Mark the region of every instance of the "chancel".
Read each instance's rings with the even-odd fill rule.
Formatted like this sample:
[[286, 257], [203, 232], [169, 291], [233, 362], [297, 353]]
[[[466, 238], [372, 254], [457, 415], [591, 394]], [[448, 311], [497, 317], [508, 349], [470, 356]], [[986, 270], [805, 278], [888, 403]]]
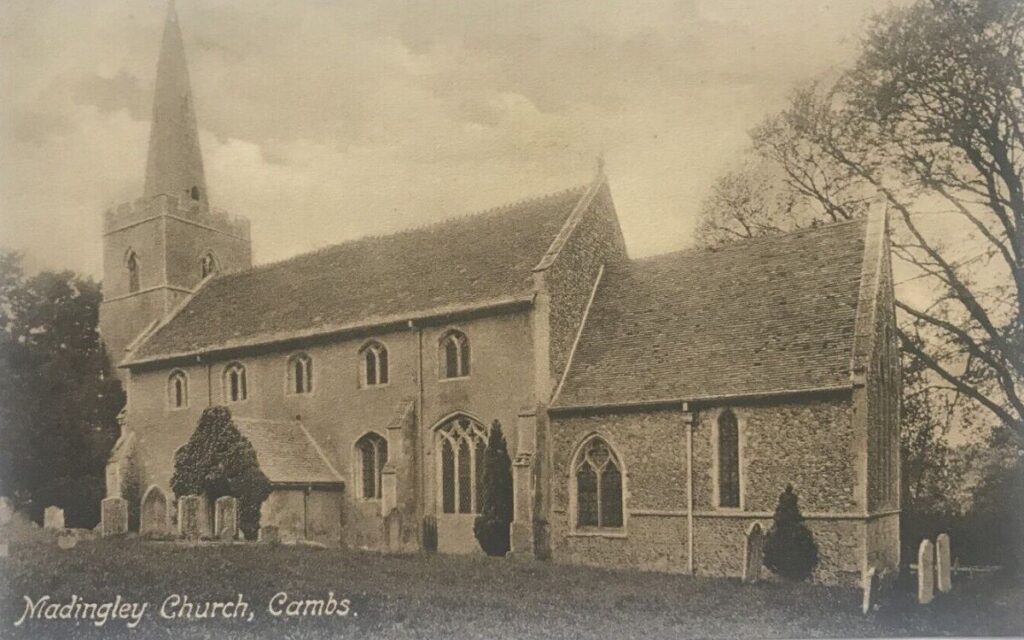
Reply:
[[715, 251], [689, 250], [637, 260], [628, 256], [604, 168], [588, 184], [387, 236], [355, 240], [272, 264], [253, 266], [249, 222], [210, 205], [181, 30], [172, 4], [160, 48], [144, 195], [105, 215], [102, 334], [128, 392], [122, 435], [109, 461], [107, 495], [124, 496], [129, 482], [141, 486], [142, 512], [165, 513], [176, 451], [188, 441], [204, 408], [226, 404], [273, 486], [262, 507], [261, 523], [288, 539], [384, 550], [480, 553], [472, 524], [481, 507], [482, 458], [490, 422], [501, 421], [513, 459], [514, 517], [511, 527], [512, 553], [560, 562], [742, 577], [749, 534], [767, 529], [780, 491], [792, 484], [819, 548], [818, 581], [856, 583], [869, 568], [894, 570], [899, 561], [899, 369], [886, 212], [879, 204], [867, 218], [732, 245]]

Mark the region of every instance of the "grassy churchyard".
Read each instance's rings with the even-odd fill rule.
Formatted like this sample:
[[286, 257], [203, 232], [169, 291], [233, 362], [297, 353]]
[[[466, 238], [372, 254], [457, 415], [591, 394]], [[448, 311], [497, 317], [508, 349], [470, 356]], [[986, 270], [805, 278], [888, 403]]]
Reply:
[[[376, 638], [477, 638], [828, 637], [978, 635], [1020, 635], [1024, 630], [1024, 589], [986, 579], [959, 582], [952, 593], [924, 607], [903, 596], [897, 604], [865, 617], [859, 613], [859, 591], [802, 584], [763, 583], [746, 587], [735, 580], [573, 567], [534, 561], [428, 555], [397, 556], [345, 550], [247, 544], [196, 547], [131, 539], [84, 540], [66, 551], [41, 534], [10, 543], [10, 557], [0, 559], [0, 637], [51, 638], [129, 637], [134, 638]], [[26, 595], [38, 616], [92, 617], [88, 620], [28, 619]], [[210, 605], [217, 619], [188, 620], [186, 596], [195, 617]], [[113, 613], [102, 627], [96, 626], [105, 602]], [[320, 600], [307, 607], [305, 599]], [[137, 626], [129, 628], [137, 612]]]

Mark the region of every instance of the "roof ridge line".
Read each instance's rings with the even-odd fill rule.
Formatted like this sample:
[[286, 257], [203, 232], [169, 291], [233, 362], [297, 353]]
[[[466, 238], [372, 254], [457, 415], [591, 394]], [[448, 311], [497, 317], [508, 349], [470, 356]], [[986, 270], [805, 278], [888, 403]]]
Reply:
[[545, 271], [553, 264], [560, 254], [582, 217], [590, 207], [601, 187], [607, 185], [607, 179], [602, 170], [588, 186], [586, 191], [582, 194], [561, 228], [536, 266], [531, 270], [535, 273]]
[[740, 249], [752, 243], [762, 243], [792, 236], [803, 233], [810, 233], [823, 231], [854, 224], [867, 222], [867, 216], [861, 216], [852, 219], [826, 223], [820, 225], [795, 229], [781, 233], [747, 238], [714, 247], [704, 247], [692, 246], [665, 252], [634, 258], [629, 261], [633, 263], [659, 259], [683, 254], [714, 253]]
[[144, 347], [148, 341], [175, 318], [180, 315], [200, 290], [216, 278], [216, 272], [200, 280], [199, 284], [170, 311], [152, 323], [129, 344], [128, 353], [116, 363], [114, 367], [119, 367], [133, 358], [135, 352]]

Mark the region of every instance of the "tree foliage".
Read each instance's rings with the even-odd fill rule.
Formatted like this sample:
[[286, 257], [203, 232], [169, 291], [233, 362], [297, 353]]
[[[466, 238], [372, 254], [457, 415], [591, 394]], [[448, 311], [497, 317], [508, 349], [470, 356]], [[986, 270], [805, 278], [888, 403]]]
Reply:
[[481, 510], [474, 523], [474, 533], [485, 553], [492, 556], [503, 556], [510, 550], [510, 527], [513, 516], [513, 485], [511, 463], [506, 441], [499, 421], [495, 420], [491, 427], [486, 448], [484, 453], [481, 504]]
[[[848, 220], [863, 214], [871, 197], [884, 199], [894, 220], [893, 254], [915, 283], [898, 291], [901, 346], [945, 388], [984, 408], [1021, 441], [1024, 437], [1024, 354], [1022, 318], [1024, 277], [1024, 4], [1000, 0], [919, 0], [911, 6], [877, 15], [867, 32], [857, 64], [833, 83], [814, 83], [796, 91], [787, 109], [769, 118], [752, 133], [754, 153], [784, 176], [778, 185], [799, 202], [796, 207], [768, 202], [763, 231], [787, 230], [819, 221]], [[716, 229], [737, 224], [735, 211], [715, 204], [729, 200], [712, 193], [699, 229]], [[727, 175], [715, 187], [735, 194], [748, 187]], [[729, 235], [704, 232], [700, 240], [712, 245], [729, 240]], [[813, 212], [812, 221], [791, 214], [793, 210]]]
[[24, 274], [19, 254], [0, 251], [0, 440], [0, 495], [12, 496], [39, 519], [45, 506], [55, 505], [64, 509], [68, 527], [93, 527], [99, 519], [99, 503], [104, 495], [104, 466], [118, 434], [117, 415], [125, 401], [120, 383], [110, 375], [108, 360], [97, 330], [101, 294], [99, 284], [70, 272], [43, 272], [30, 277]]
[[766, 536], [764, 546], [764, 564], [773, 572], [787, 579], [794, 580], [805, 580], [818, 564], [818, 551], [811, 532], [806, 526], [798, 505], [798, 498], [791, 485], [787, 485], [784, 492], [780, 494], [774, 515], [774, 521]]
[[197, 427], [186, 444], [176, 452], [171, 487], [177, 497], [188, 495], [202, 495], [211, 501], [228, 494], [239, 500], [239, 526], [248, 539], [254, 539], [258, 534], [261, 504], [270, 495], [270, 482], [260, 468], [255, 450], [250, 442], [234, 425], [230, 412], [226, 407], [216, 406], [204, 410]]

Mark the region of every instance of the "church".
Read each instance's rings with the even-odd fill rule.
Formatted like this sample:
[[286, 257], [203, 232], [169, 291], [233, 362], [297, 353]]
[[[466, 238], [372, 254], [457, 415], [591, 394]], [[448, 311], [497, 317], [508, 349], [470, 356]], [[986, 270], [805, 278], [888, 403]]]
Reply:
[[182, 36], [172, 2], [159, 57], [143, 197], [106, 212], [103, 223], [104, 291], [100, 322], [103, 339], [128, 393], [121, 432], [107, 468], [108, 495], [130, 497], [141, 511], [175, 501], [169, 485], [175, 452], [188, 440], [205, 408], [224, 404], [252, 444], [273, 491], [261, 508], [261, 525], [277, 525], [283, 538], [386, 551], [481, 554], [471, 529], [480, 504], [481, 460], [490, 423], [501, 421], [513, 460], [514, 504], [511, 554], [559, 562], [719, 576], [741, 576], [748, 534], [769, 527], [779, 493], [792, 484], [820, 552], [816, 581], [854, 583], [870, 568], [893, 570], [899, 563], [899, 366], [886, 212], [880, 204], [865, 218], [727, 246], [631, 260], [627, 252], [608, 179], [601, 170], [591, 183], [383, 237], [362, 238], [271, 264], [253, 266], [249, 222], [210, 205]]

